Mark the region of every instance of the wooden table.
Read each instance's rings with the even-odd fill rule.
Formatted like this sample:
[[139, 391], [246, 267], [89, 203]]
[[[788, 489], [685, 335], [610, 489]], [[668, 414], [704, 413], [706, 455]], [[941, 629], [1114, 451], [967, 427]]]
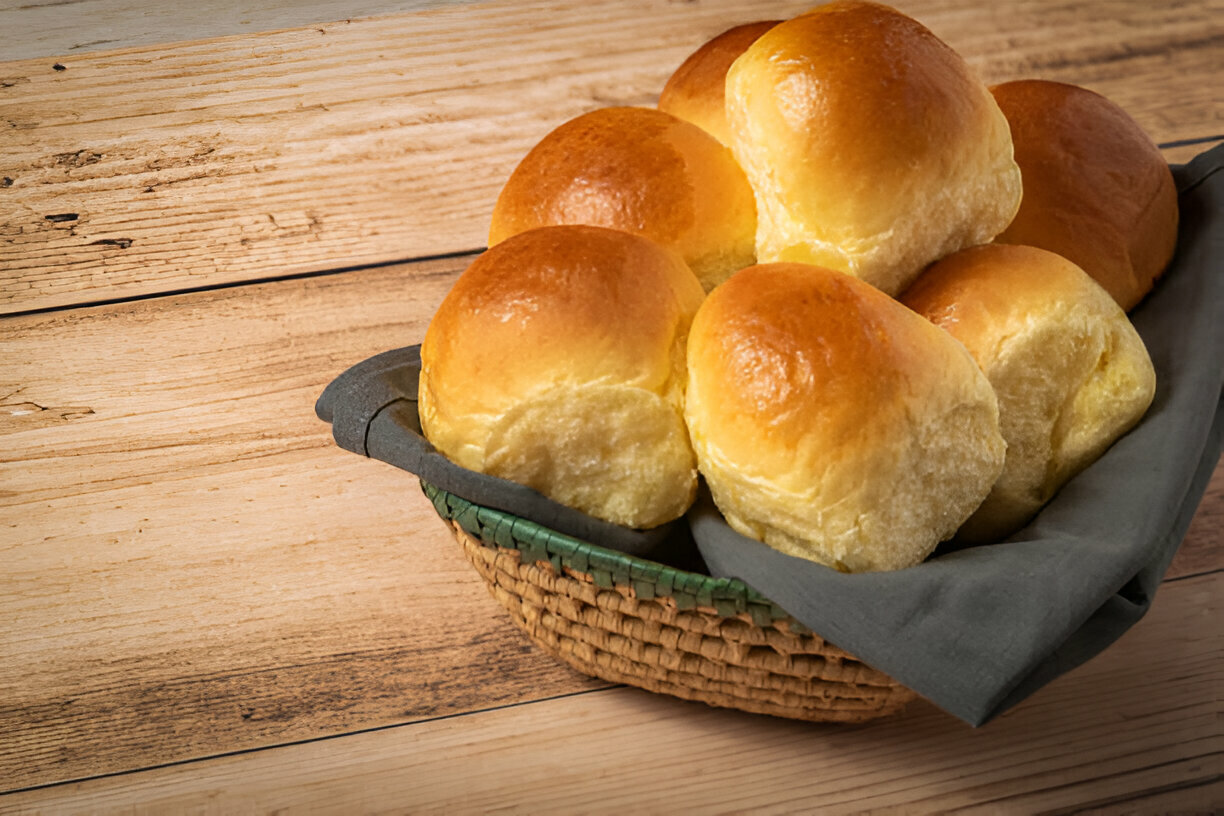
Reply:
[[[685, 703], [582, 677], [546, 658], [510, 627], [408, 475], [337, 449], [311, 407], [322, 386], [347, 366], [379, 351], [416, 342], [453, 279], [483, 245], [493, 199], [518, 157], [555, 124], [600, 105], [652, 105], [666, 76], [699, 42], [737, 22], [792, 15], [809, 2], [505, 1], [125, 48], [79, 32], [79, 46], [0, 64], [0, 611], [0, 813], [356, 811], [468, 812], [987, 811], [1207, 811], [1224, 807], [1221, 591], [1224, 587], [1224, 467], [1217, 472], [1151, 613], [1112, 648], [978, 731], [920, 701], [899, 718], [858, 727], [813, 726]], [[1177, 162], [1220, 140], [1224, 18], [1218, 3], [911, 0], [899, 4], [964, 54], [988, 82], [1035, 75], [1090, 86], [1122, 104]], [[2, 37], [29, 45], [40, 33], [9, 26]]]

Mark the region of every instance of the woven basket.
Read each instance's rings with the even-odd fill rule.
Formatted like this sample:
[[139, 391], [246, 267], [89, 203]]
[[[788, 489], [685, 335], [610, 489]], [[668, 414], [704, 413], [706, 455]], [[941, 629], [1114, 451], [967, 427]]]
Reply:
[[539, 647], [581, 672], [607, 680], [712, 705], [801, 720], [852, 723], [898, 713], [915, 694], [809, 631], [777, 606], [736, 579], [718, 579], [665, 566], [570, 538], [512, 514], [474, 504], [422, 481], [423, 490], [443, 519], [449, 522], [469, 561], [485, 580], [492, 595]]

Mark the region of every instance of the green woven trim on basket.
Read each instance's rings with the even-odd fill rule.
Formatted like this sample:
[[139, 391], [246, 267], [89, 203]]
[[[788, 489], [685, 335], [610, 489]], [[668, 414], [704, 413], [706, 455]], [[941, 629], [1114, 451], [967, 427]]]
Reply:
[[[565, 567], [591, 576], [597, 587], [608, 589], [618, 585], [632, 587], [637, 597], [643, 600], [671, 597], [681, 610], [699, 607], [713, 608], [721, 616], [729, 618], [746, 612], [757, 625], [763, 626], [790, 617], [785, 611], [738, 579], [716, 578], [671, 567], [608, 549], [567, 536], [510, 513], [472, 503], [422, 480], [421, 487], [442, 519], [452, 520], [485, 546], [519, 550], [524, 563], [548, 562], [558, 571]], [[793, 622], [792, 628], [803, 629]]]

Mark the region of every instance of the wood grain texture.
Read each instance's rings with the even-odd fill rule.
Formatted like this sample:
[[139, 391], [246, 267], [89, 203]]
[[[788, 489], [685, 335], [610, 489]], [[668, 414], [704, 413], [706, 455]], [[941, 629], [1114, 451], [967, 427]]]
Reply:
[[[516, 162], [548, 130], [583, 111], [610, 104], [652, 105], [666, 77], [693, 48], [730, 24], [796, 13], [812, 4], [803, 0], [706, 2], [621, 0], [579, 5], [565, 0], [495, 3], [203, 41], [64, 57], [59, 71], [46, 59], [0, 63], [0, 179], [0, 311], [25, 311], [375, 262], [470, 250], [484, 246], [492, 201]], [[1083, 84], [1117, 100], [1158, 142], [1224, 133], [1213, 77], [1224, 55], [1224, 18], [1204, 3], [1156, 4], [1111, 0], [1091, 4], [1033, 0], [1003, 5], [964, 0], [898, 2], [966, 56], [988, 82], [1033, 75]]]
[[1170, 164], [1180, 164], [1188, 162], [1196, 156], [1214, 147], [1220, 143], [1220, 138], [1192, 142], [1194, 143], [1178, 145], [1162, 148], [1162, 154]]
[[1199, 510], [1191, 522], [1186, 535], [1165, 576], [1166, 580], [1170, 580], [1224, 570], [1224, 459], [1217, 466], [1200, 502]]
[[[12, 311], [355, 264], [482, 248], [495, 194], [519, 157], [550, 128], [581, 112], [604, 104], [652, 104], [666, 72], [705, 34], [767, 5], [761, 2], [686, 5], [650, 0], [582, 5], [554, 0], [453, 9], [170, 46], [118, 51], [63, 60], [65, 71], [53, 71], [47, 60], [5, 64], [0, 73], [0, 125], [16, 143], [0, 162], [0, 176], [13, 178], [0, 200], [0, 304]], [[805, 4], [789, 0], [791, 12]]]
[[392, 345], [420, 341], [426, 321], [463, 261], [446, 261], [4, 321], [0, 385], [0, 656], [0, 790], [571, 692], [597, 685], [539, 654], [500, 614], [410, 475], [338, 449], [311, 408], [322, 387], [343, 368]]
[[1094, 807], [1121, 814], [1132, 801], [1140, 812], [1212, 812], [1224, 804], [1219, 798], [1224, 762], [1224, 737], [1218, 726], [1224, 631], [1217, 622], [1224, 575], [1215, 574], [1164, 586], [1151, 612], [1110, 650], [1042, 690], [1016, 709], [980, 730], [971, 729], [922, 703], [900, 718], [855, 727], [817, 726], [704, 707], [629, 689], [612, 690], [235, 757], [229, 757], [0, 798], [0, 808], [15, 813], [109, 813], [154, 810], [229, 812], [396, 812], [408, 807], [415, 813], [899, 813], [1056, 813]]
[[[310, 409], [322, 387], [345, 367], [381, 350], [420, 341], [427, 321], [466, 257], [1, 320], [0, 389], [0, 593], [0, 790], [53, 782], [572, 692], [596, 686], [537, 653], [500, 615], [408, 475], [337, 449]], [[1183, 576], [1224, 569], [1224, 466], [1219, 468], [1171, 575]]]
[[351, 19], [416, 11], [468, 2], [472, 0], [290, 0], [265, 0], [259, 3], [205, 2], [181, 3], [134, 0], [12, 0], [0, 4], [0, 30], [10, 34], [5, 44], [5, 59], [24, 60], [122, 48], [251, 33], [330, 22], [342, 17]]
[[[1222, 651], [1219, 602], [1224, 576], [1224, 466], [1219, 466], [1151, 614], [1114, 647], [978, 732], [923, 704], [898, 720], [860, 728], [822, 728], [690, 705], [582, 678], [543, 656], [509, 626], [408, 475], [336, 449], [310, 407], [324, 384], [348, 365], [385, 348], [414, 342], [466, 258], [460, 257], [251, 285], [251, 280], [479, 248], [496, 189], [522, 153], [554, 124], [599, 104], [650, 104], [669, 71], [699, 42], [734, 22], [798, 11], [810, 3], [502, 0], [484, 6], [69, 57], [0, 63], [0, 312], [58, 309], [0, 320], [0, 790], [52, 786], [0, 797], [0, 813], [465, 810], [956, 812], [1174, 811], [1223, 809], [1219, 695]], [[915, 0], [899, 3], [964, 53], [989, 82], [1034, 75], [1089, 85], [1121, 103], [1160, 142], [1224, 133], [1214, 80], [1224, 49], [1219, 3]], [[60, 307], [232, 283], [245, 285], [106, 306]], [[1176, 162], [1205, 149], [1197, 144], [1165, 151]], [[71, 8], [93, 0], [29, 4]]]

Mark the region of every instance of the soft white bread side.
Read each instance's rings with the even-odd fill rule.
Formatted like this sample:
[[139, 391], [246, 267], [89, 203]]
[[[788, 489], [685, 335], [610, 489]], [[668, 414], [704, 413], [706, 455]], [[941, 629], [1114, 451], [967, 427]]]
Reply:
[[1152, 402], [1156, 376], [1144, 344], [1119, 305], [1080, 268], [1056, 254], [1036, 248], [995, 244], [964, 250], [932, 266], [903, 297], [903, 302], [949, 332], [968, 349], [988, 377], [998, 396], [1001, 428], [1008, 445], [1005, 469], [986, 500], [961, 531], [960, 538], [976, 542], [998, 541], [1025, 525], [1067, 480], [1096, 459], [1120, 436], [1137, 423]]
[[916, 21], [888, 7], [865, 2], [833, 2], [771, 28], [734, 62], [726, 78], [726, 111], [733, 150], [758, 196], [757, 261], [796, 261], [821, 265], [855, 275], [896, 296], [929, 263], [962, 247], [987, 242], [1006, 227], [1018, 208], [1022, 189], [1007, 123], [991, 95], [961, 57]]
[[745, 24], [731, 28], [703, 44], [682, 63], [667, 81], [661, 93], [657, 107], [661, 110], [697, 125], [725, 145], [730, 144], [725, 112], [725, 82], [727, 72], [733, 62], [759, 37], [781, 21], [771, 20]]
[[1126, 112], [1108, 99], [1081, 87], [1042, 80], [1022, 80], [994, 86], [991, 90], [1011, 126], [1016, 158], [1024, 178], [1024, 199], [1014, 220], [996, 240], [1001, 243], [1028, 245], [1056, 252], [1082, 268], [1114, 297], [1125, 311], [1134, 308], [1151, 289], [1174, 255], [1178, 226], [1178, 200], [1172, 172], [1155, 144]]
[[554, 129], [523, 158], [500, 193], [493, 212], [489, 240], [490, 247], [513, 235], [535, 227], [564, 224], [585, 224], [618, 229], [642, 235], [680, 253], [708, 291], [736, 270], [754, 262], [756, 218], [753, 190], [728, 149], [695, 125], [653, 108], [603, 108], [580, 116]]
[[699, 466], [718, 506], [733, 529], [781, 551], [851, 572], [897, 569], [917, 564], [964, 522], [986, 496], [1002, 468], [1004, 453], [994, 392], [973, 359], [951, 336], [861, 280], [824, 268], [788, 263], [754, 266], [741, 271], [708, 296], [695, 318], [688, 346], [689, 379], [686, 415]]
[[484, 253], [460, 276], [431, 321], [422, 345], [419, 409], [424, 434], [437, 449], [459, 465], [527, 485], [557, 501], [604, 520], [636, 528], [649, 528], [681, 516], [694, 499], [697, 474], [683, 419], [686, 341], [691, 321], [704, 295], [698, 280], [678, 256], [637, 235], [595, 227], [565, 226], [534, 229], [509, 239]]

